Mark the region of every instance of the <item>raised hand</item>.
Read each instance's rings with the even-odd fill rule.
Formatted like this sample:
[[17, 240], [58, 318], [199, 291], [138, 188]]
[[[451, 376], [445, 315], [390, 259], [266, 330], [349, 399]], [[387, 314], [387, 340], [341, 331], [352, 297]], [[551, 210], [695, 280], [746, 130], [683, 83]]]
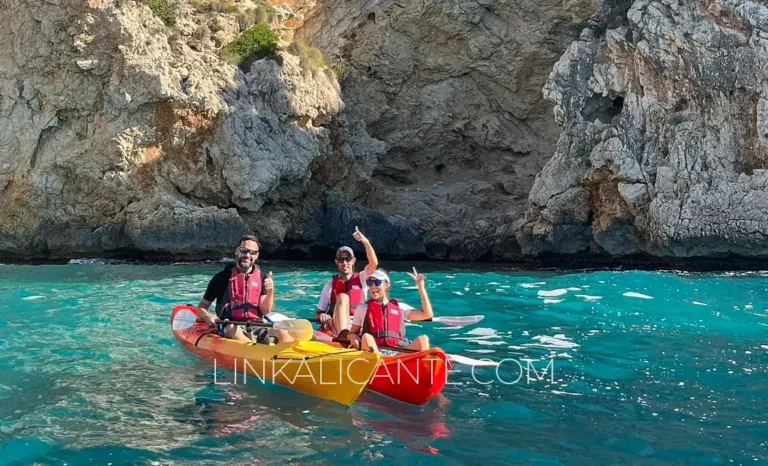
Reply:
[[365, 243], [369, 241], [359, 230], [357, 226], [355, 227], [355, 231], [353, 234], [353, 238], [359, 242], [364, 243]]
[[414, 282], [419, 289], [424, 289], [425, 285], [426, 276], [423, 274], [419, 274], [416, 270], [414, 266], [413, 269], [412, 267], [413, 273], [407, 272], [407, 273], [414, 281]]

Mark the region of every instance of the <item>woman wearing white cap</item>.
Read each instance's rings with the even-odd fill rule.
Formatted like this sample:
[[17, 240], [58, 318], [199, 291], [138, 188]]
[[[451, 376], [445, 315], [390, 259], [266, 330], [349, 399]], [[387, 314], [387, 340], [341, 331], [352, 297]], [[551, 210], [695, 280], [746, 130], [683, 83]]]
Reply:
[[408, 305], [389, 298], [389, 291], [391, 284], [388, 274], [384, 270], [378, 269], [371, 273], [366, 282], [371, 298], [356, 309], [348, 338], [352, 347], [367, 350], [379, 351], [379, 347], [402, 347], [419, 350], [425, 350], [429, 348], [429, 341], [427, 335], [421, 335], [411, 342], [405, 338], [405, 320], [414, 321], [424, 320], [433, 318], [433, 311], [425, 288], [425, 275], [418, 273], [414, 266], [413, 273], [407, 273], [414, 281], [419, 292], [422, 304], [422, 309], [416, 309]]

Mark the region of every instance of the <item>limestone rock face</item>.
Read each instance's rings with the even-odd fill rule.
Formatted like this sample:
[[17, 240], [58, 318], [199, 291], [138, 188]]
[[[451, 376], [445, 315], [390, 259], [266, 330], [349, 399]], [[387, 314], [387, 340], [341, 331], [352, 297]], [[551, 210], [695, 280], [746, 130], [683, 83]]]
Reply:
[[[382, 257], [421, 257], [468, 260], [509, 259], [552, 254], [690, 257], [732, 254], [760, 256], [768, 255], [768, 94], [765, 81], [768, 58], [768, 7], [758, 1], [588, 0], [360, 0], [271, 0], [271, 8], [254, 0], [209, 4], [175, 1], [175, 25], [167, 26], [145, 3], [125, 0], [0, 0], [0, 231], [0, 258], [27, 260], [128, 254], [189, 259], [222, 258], [244, 232], [260, 234], [268, 254], [303, 257], [333, 252], [358, 226], [371, 238]], [[259, 17], [281, 35], [281, 52], [239, 68], [222, 60], [220, 52]], [[320, 58], [301, 42], [321, 49]]]
[[507, 259], [520, 256], [511, 225], [523, 216], [534, 177], [552, 155], [561, 129], [552, 118], [552, 106], [543, 99], [542, 88], [552, 67], [581, 29], [581, 24], [598, 10], [590, 1], [535, 1], [520, 0], [362, 1], [328, 0], [319, 2], [295, 36], [321, 49], [325, 54], [343, 65], [342, 93], [347, 119], [362, 122], [368, 134], [386, 144], [376, 163], [361, 162], [362, 173], [371, 176], [371, 190], [358, 202], [385, 215], [407, 218], [421, 235], [429, 257], [455, 259]]
[[[244, 0], [229, 4], [175, 2], [175, 25], [167, 26], [144, 2], [100, 0], [52, 2], [45, 0], [2, 0], [0, 64], [0, 197], [0, 257], [48, 259], [121, 254], [191, 258], [222, 257], [242, 233], [255, 232], [263, 238], [267, 250], [276, 254], [308, 253], [350, 242], [354, 225], [370, 227], [368, 233], [384, 257], [509, 258], [520, 253], [512, 234], [512, 222], [521, 216], [533, 178], [551, 154], [559, 131], [540, 92], [546, 76], [593, 7], [586, 1], [547, 2], [454, 0], [433, 3], [273, 1], [271, 7]], [[270, 7], [272, 27], [281, 33], [282, 49], [277, 59], [263, 59], [242, 70], [219, 59], [219, 51]], [[287, 46], [295, 38], [317, 46], [343, 68], [342, 88], [333, 72]]]
[[554, 114], [564, 127], [552, 159], [537, 177], [529, 196], [529, 208], [516, 234], [525, 254], [589, 252], [618, 256], [636, 253], [682, 257], [734, 254], [759, 257], [768, 253], [768, 200], [766, 164], [768, 160], [765, 67], [768, 57], [768, 7], [751, 1], [707, 1], [689, 2], [637, 0], [624, 12], [618, 11], [614, 25], [601, 34], [587, 29], [554, 66], [543, 95], [555, 105]]
[[327, 121], [343, 109], [338, 83], [331, 72], [302, 67], [299, 58], [284, 52], [279, 61], [265, 59], [255, 62], [247, 74], [217, 58], [216, 42], [231, 41], [238, 33], [237, 19], [221, 14], [197, 14], [190, 6], [180, 2], [177, 27], [169, 29], [146, 5], [129, 2], [53, 2], [30, 0], [6, 0], [0, 18], [1, 41], [8, 46], [0, 47], [0, 197], [0, 253], [10, 258], [59, 258], [126, 252], [187, 258], [222, 257], [241, 235], [254, 230], [248, 215], [259, 211], [265, 203], [303, 203], [302, 192], [310, 180], [310, 166], [329, 149], [329, 130], [312, 124]]

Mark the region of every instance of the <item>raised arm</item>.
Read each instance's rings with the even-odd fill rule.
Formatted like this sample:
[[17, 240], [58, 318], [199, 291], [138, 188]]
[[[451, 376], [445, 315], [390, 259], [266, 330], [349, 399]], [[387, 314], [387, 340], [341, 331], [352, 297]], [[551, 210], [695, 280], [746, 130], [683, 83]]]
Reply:
[[413, 309], [408, 314], [408, 321], [417, 321], [431, 319], [433, 316], [433, 311], [426, 289], [425, 282], [426, 278], [424, 274], [419, 274], [414, 267], [412, 273], [407, 273], [414, 281], [419, 292], [422, 304], [422, 309]]
[[355, 232], [353, 235], [354, 239], [360, 242], [364, 245], [366, 252], [367, 260], [367, 264], [364, 270], [367, 275], [372, 274], [374, 270], [378, 267], [378, 260], [374, 250], [370, 242], [359, 230], [357, 226], [355, 228]]

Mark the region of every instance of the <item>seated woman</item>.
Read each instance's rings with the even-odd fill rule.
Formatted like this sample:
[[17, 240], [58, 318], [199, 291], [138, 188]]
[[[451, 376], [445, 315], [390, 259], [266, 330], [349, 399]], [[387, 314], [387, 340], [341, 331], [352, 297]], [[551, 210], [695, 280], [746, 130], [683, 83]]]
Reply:
[[421, 335], [411, 342], [406, 339], [405, 320], [414, 321], [424, 320], [433, 318], [433, 311], [426, 291], [424, 274], [419, 274], [413, 267], [413, 273], [407, 273], [414, 281], [419, 292], [422, 304], [422, 309], [416, 309], [408, 305], [389, 298], [389, 292], [391, 285], [388, 274], [383, 269], [377, 269], [367, 278], [366, 282], [371, 298], [356, 309], [348, 336], [350, 346], [364, 350], [379, 351], [379, 346], [400, 347], [418, 350], [424, 350], [429, 349], [429, 341], [427, 335]]

